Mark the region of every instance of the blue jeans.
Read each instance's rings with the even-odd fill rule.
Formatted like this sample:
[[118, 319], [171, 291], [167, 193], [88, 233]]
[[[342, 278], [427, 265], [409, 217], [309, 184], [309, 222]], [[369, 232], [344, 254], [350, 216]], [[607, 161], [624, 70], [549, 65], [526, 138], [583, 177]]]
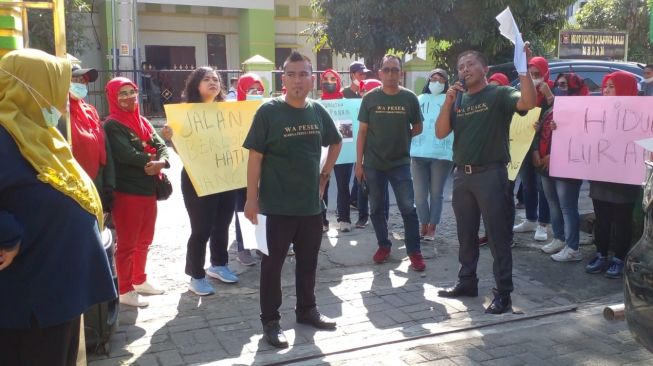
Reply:
[[550, 223], [550, 216], [548, 203], [544, 193], [543, 193], [540, 175], [532, 164], [532, 161], [529, 154], [522, 163], [521, 169], [519, 174], [522, 181], [524, 203], [527, 221], [538, 221], [543, 224], [547, 224]]
[[443, 193], [447, 179], [452, 171], [453, 165], [453, 161], [429, 158], [415, 157], [411, 159], [411, 170], [413, 178], [413, 185], [418, 218], [421, 224], [432, 224], [436, 225], [440, 223], [441, 214], [444, 200]]
[[397, 204], [402, 216], [404, 224], [405, 238], [406, 248], [408, 255], [421, 253], [419, 237], [419, 224], [414, 199], [413, 185], [410, 170], [410, 165], [403, 165], [389, 170], [378, 170], [368, 166], [364, 166], [365, 174], [365, 179], [369, 189], [370, 217], [376, 234], [378, 245], [389, 247], [392, 245], [388, 237], [387, 219], [384, 214], [383, 204], [385, 199], [387, 199], [386, 189], [388, 182], [392, 187], [396, 198]]
[[[363, 192], [361, 187], [358, 183], [357, 179], [354, 177], [353, 184], [351, 193], [352, 201], [356, 206], [359, 212], [359, 220], [367, 220], [369, 217], [369, 210], [368, 197]], [[387, 221], [389, 218], [389, 195], [387, 183], [385, 189], [386, 195], [384, 209], [385, 216]]]
[[550, 211], [552, 227], [554, 238], [565, 242], [571, 249], [578, 250], [579, 246], [579, 240], [580, 220], [578, 206], [579, 197], [582, 180], [568, 179], [561, 179], [541, 176], [542, 186], [548, 202]]
[[351, 199], [350, 194], [349, 185], [351, 178], [353, 167], [353, 163], [346, 164], [335, 165], [333, 169], [335, 176], [337, 187], [337, 208], [336, 213], [337, 221], [351, 223], [350, 214], [350, 203]]

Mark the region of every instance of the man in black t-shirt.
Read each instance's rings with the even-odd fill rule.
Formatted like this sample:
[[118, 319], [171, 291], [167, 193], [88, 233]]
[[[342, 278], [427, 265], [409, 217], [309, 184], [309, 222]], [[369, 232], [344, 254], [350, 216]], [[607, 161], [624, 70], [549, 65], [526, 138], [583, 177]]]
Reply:
[[[326, 109], [316, 102], [307, 98], [315, 80], [310, 59], [294, 51], [284, 63], [283, 83], [287, 90], [287, 94], [264, 103], [257, 111], [243, 146], [249, 150], [247, 177], [247, 198], [244, 210], [245, 216], [256, 225], [259, 212], [267, 217], [267, 240], [269, 255], [263, 257], [261, 265], [260, 288], [261, 319], [266, 340], [275, 347], [286, 348], [288, 344], [279, 323], [280, 318], [279, 309], [282, 303], [281, 282], [281, 271], [291, 242], [296, 255], [296, 322], [308, 324], [321, 329], [335, 329], [336, 323], [320, 314], [317, 309], [314, 291], [318, 256], [322, 238], [322, 195], [341, 148], [342, 138]], [[321, 147], [329, 147], [325, 165], [320, 169]]]
[[[509, 147], [509, 135], [510, 123], [515, 112], [524, 113], [535, 106], [536, 94], [532, 79], [528, 73], [520, 74], [521, 94], [512, 87], [489, 85], [486, 78], [488, 70], [487, 61], [484, 55], [475, 51], [465, 51], [458, 56], [458, 79], [465, 79], [466, 92], [459, 81], [448, 91], [436, 123], [436, 136], [441, 139], [454, 132], [453, 157], [456, 168], [454, 175], [452, 204], [456, 218], [459, 244], [459, 279], [455, 287], [438, 292], [441, 297], [478, 296], [478, 280], [476, 272], [479, 255], [478, 234], [481, 214], [485, 224], [488, 241], [494, 260], [493, 268], [496, 285], [494, 299], [485, 312], [498, 315], [512, 309], [510, 294], [513, 290], [511, 247], [514, 203], [507, 174], [507, 164], [510, 160]], [[454, 111], [454, 103], [458, 92], [464, 93], [459, 108]]]

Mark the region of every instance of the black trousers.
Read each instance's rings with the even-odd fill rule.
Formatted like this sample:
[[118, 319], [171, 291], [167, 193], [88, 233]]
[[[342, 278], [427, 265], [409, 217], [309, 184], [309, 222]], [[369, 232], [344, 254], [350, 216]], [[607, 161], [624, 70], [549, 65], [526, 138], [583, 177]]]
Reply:
[[457, 168], [454, 173], [452, 206], [456, 217], [459, 246], [459, 257], [460, 267], [458, 275], [460, 282], [467, 284], [476, 284], [478, 280], [476, 271], [479, 255], [478, 232], [482, 215], [488, 240], [488, 244], [493, 258], [493, 271], [498, 291], [504, 294], [510, 293], [513, 289], [512, 274], [512, 255], [511, 251], [512, 231], [514, 216], [514, 201], [505, 167], [499, 166], [476, 174], [465, 174], [463, 170]]
[[0, 364], [4, 365], [29, 366], [76, 366], [79, 345], [80, 327], [80, 316], [77, 317], [61, 324], [44, 328], [33, 327], [29, 329], [14, 330], [0, 329]]
[[281, 276], [282, 269], [290, 244], [293, 243], [296, 263], [295, 273], [296, 295], [296, 314], [304, 314], [316, 307], [316, 301], [314, 293], [318, 256], [322, 238], [322, 214], [310, 216], [289, 216], [267, 215], [267, 240], [269, 255], [263, 257], [261, 264], [260, 291], [261, 318], [263, 325], [270, 321], [280, 319], [279, 309], [282, 303]]
[[234, 190], [201, 197], [198, 197], [185, 170], [182, 170], [181, 179], [181, 187], [185, 205], [190, 219], [191, 234], [188, 240], [185, 273], [196, 279], [205, 278], [204, 266], [206, 251], [206, 244], [209, 240], [211, 266], [225, 266], [228, 262], [228, 242], [229, 228], [234, 214], [235, 196]]
[[594, 225], [595, 231], [595, 235], [594, 239], [597, 250], [602, 256], [607, 256], [609, 251], [612, 229], [614, 226], [615, 238], [614, 256], [622, 261], [625, 257], [630, 247], [632, 239], [632, 219], [634, 207], [634, 203], [615, 203], [592, 199], [596, 219]]

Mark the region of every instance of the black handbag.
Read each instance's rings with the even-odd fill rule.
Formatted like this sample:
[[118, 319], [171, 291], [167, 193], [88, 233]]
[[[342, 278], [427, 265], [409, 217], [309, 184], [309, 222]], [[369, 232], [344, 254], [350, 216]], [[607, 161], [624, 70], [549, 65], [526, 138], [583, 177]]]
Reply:
[[167, 200], [171, 195], [173, 191], [172, 185], [165, 173], [161, 172], [156, 178], [156, 196], [158, 201]]

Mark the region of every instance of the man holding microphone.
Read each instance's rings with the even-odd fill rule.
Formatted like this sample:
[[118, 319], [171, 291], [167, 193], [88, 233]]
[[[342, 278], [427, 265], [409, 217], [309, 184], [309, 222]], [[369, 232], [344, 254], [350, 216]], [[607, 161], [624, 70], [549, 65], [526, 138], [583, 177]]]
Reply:
[[[486, 57], [478, 51], [465, 51], [457, 57], [458, 78], [465, 83], [457, 82], [449, 90], [436, 123], [436, 136], [441, 139], [454, 131], [453, 158], [456, 168], [454, 175], [452, 203], [457, 223], [460, 267], [457, 284], [452, 288], [440, 291], [438, 296], [455, 298], [463, 296], [478, 297], [476, 270], [479, 256], [478, 233], [481, 214], [484, 221], [490, 249], [494, 259], [493, 269], [496, 285], [494, 299], [485, 312], [491, 314], [500, 314], [511, 310], [512, 306], [510, 295], [513, 289], [511, 247], [514, 203], [508, 178], [507, 165], [510, 160], [509, 147], [509, 131], [514, 112], [524, 114], [536, 105], [536, 91], [532, 80], [527, 72], [520, 73], [521, 93], [512, 87], [489, 85], [485, 76], [489, 70]], [[459, 105], [454, 105], [458, 93], [462, 93]]]

